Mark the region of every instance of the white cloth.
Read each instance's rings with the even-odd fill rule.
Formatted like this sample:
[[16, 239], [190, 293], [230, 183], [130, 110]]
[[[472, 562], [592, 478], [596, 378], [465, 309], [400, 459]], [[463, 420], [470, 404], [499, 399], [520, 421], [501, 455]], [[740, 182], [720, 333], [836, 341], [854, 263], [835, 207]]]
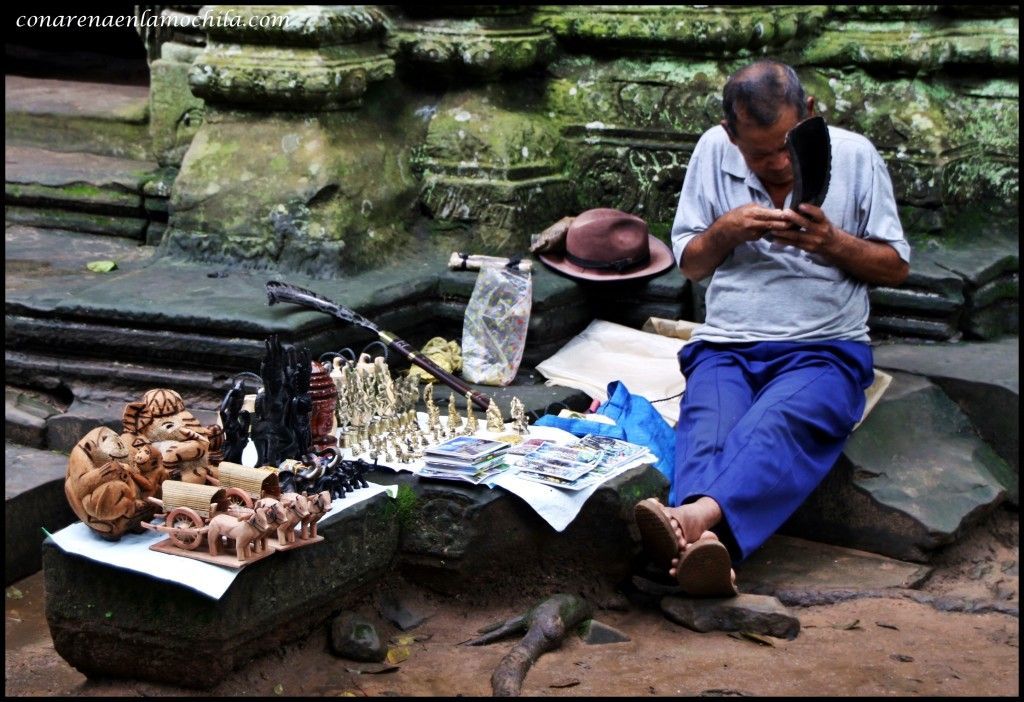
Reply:
[[[685, 389], [685, 381], [680, 371], [677, 356], [685, 341], [681, 339], [643, 331], [602, 320], [593, 320], [590, 325], [552, 356], [535, 367], [547, 380], [547, 384], [576, 388], [603, 402], [607, 400], [607, 385], [613, 381], [621, 381], [630, 392], [652, 401], [654, 407], [673, 427], [679, 420], [679, 394]], [[673, 398], [660, 402], [654, 401], [669, 397]]]
[[[50, 540], [64, 551], [115, 567], [141, 573], [150, 577], [176, 583], [192, 589], [214, 600], [220, 599], [241, 571], [189, 558], [150, 550], [150, 546], [167, 538], [167, 533], [148, 531], [142, 534], [126, 534], [117, 542], [105, 541], [80, 521], [75, 523], [49, 536]], [[347, 494], [345, 498], [333, 500], [331, 510], [322, 516], [317, 524], [321, 527], [335, 520], [342, 511], [383, 492], [394, 498], [398, 487], [371, 484]]]

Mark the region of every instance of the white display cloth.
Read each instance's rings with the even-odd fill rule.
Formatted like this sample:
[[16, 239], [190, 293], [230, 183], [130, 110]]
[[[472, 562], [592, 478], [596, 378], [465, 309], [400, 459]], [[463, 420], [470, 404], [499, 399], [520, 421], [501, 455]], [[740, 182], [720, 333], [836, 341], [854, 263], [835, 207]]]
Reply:
[[[150, 550], [151, 545], [168, 538], [166, 533], [148, 530], [142, 534], [125, 534], [118, 542], [105, 541], [80, 521], [49, 536], [50, 540], [66, 552], [115, 567], [133, 571], [155, 578], [176, 583], [192, 589], [214, 600], [220, 599], [242, 570], [212, 564], [186, 557], [172, 555]], [[372, 484], [368, 487], [355, 490], [342, 499], [333, 499], [331, 508], [317, 523], [321, 527], [335, 520], [343, 511], [380, 493], [388, 493], [393, 499], [397, 493], [397, 487]]]
[[[685, 382], [680, 370], [677, 356], [686, 340], [643, 331], [601, 320], [593, 320], [590, 325], [553, 355], [535, 367], [547, 380], [546, 384], [576, 388], [603, 402], [607, 401], [607, 385], [614, 381], [621, 381], [631, 394], [641, 396], [652, 402], [655, 409], [673, 426], [679, 421], [679, 396], [685, 388]], [[663, 398], [672, 398], [665, 401], [654, 402]]]

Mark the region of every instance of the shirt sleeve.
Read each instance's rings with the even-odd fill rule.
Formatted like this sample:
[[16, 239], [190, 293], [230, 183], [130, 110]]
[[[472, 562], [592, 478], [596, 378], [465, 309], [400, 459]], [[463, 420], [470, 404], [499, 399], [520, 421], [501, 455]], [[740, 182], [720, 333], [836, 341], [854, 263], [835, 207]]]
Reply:
[[698, 141], [690, 158], [671, 232], [671, 242], [677, 266], [681, 264], [684, 249], [691, 240], [711, 226], [715, 220], [712, 205], [706, 194], [710, 183], [714, 182], [712, 150], [709, 146], [708, 134], [704, 134]]
[[865, 197], [861, 204], [861, 220], [864, 224], [863, 231], [858, 234], [868, 240], [883, 242], [895, 249], [902, 260], [909, 263], [910, 259], [910, 247], [905, 237], [899, 217], [891, 179], [884, 161], [876, 150], [872, 149], [870, 182], [865, 191]]

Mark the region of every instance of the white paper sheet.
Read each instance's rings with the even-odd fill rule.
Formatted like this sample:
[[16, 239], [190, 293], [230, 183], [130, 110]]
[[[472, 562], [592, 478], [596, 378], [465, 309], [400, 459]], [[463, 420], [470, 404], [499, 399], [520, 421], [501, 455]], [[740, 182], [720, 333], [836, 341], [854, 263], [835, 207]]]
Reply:
[[[151, 577], [181, 584], [215, 600], [220, 599], [240, 573], [240, 569], [228, 568], [185, 557], [171, 555], [150, 550], [150, 546], [167, 538], [165, 533], [151, 531], [141, 534], [125, 534], [118, 542], [110, 542], [103, 539], [81, 522], [77, 522], [49, 536], [50, 540], [67, 553], [79, 555], [101, 563], [141, 573]], [[369, 487], [359, 489], [347, 494], [345, 498], [332, 500], [332, 509], [319, 519], [318, 525], [323, 526], [335, 520], [342, 511], [383, 492], [394, 498], [397, 493], [397, 486], [383, 486], [370, 483]]]
[[[607, 385], [613, 381], [621, 381], [631, 393], [651, 400], [654, 407], [673, 427], [678, 421], [679, 403], [677, 396], [685, 389], [685, 382], [679, 368], [677, 355], [684, 344], [684, 340], [638, 330], [602, 320], [596, 320], [553, 355], [536, 366], [536, 370], [546, 377], [547, 384], [576, 388], [603, 402], [607, 401]], [[676, 399], [655, 402], [672, 396]]]

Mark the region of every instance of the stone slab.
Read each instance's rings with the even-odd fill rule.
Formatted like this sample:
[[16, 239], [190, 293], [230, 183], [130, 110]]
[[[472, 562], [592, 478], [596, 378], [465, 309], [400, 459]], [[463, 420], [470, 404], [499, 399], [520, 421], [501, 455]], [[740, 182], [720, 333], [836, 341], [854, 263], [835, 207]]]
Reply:
[[[55, 649], [67, 662], [88, 677], [132, 678], [207, 689], [218, 683], [228, 672], [281, 645], [308, 636], [310, 631], [328, 622], [334, 614], [352, 605], [391, 568], [399, 536], [394, 502], [383, 493], [343, 511], [338, 519], [320, 529], [325, 541], [312, 547], [281, 553], [243, 569], [221, 600], [212, 600], [187, 588], [68, 554], [51, 544], [44, 545], [43, 570], [46, 591], [66, 593], [61, 597], [46, 597], [45, 613]], [[150, 651], [156, 664], [145, 664], [139, 651]]]
[[774, 596], [787, 606], [803, 606], [817, 604], [836, 596], [854, 593], [874, 592], [894, 588], [917, 588], [931, 575], [932, 567], [906, 562], [872, 553], [776, 534], [747, 559], [736, 567], [738, 588], [744, 593]]
[[74, 186], [125, 193], [134, 193], [137, 197], [137, 206], [141, 206], [143, 187], [159, 168], [156, 162], [82, 153], [71, 153], [11, 144], [5, 146], [5, 183], [10, 184], [58, 187]]
[[883, 344], [874, 349], [875, 364], [880, 368], [900, 371], [926, 377], [941, 387], [965, 412], [984, 440], [1013, 467], [1019, 469], [1019, 337], [1011, 336], [988, 342], [962, 342], [954, 344]]
[[795, 639], [800, 632], [800, 621], [774, 597], [750, 594], [741, 594], [731, 598], [713, 598], [701, 599], [670, 595], [662, 598], [660, 606], [664, 614], [672, 621], [699, 632], [718, 631], [740, 631], [786, 639]]
[[403, 571], [414, 581], [446, 594], [471, 593], [485, 587], [490, 595], [497, 590], [520, 594], [524, 588], [546, 588], [569, 587], [583, 580], [592, 584], [613, 584], [627, 577], [640, 548], [633, 520], [633, 504], [649, 496], [667, 497], [667, 480], [653, 467], [645, 466], [628, 471], [608, 482], [593, 494], [572, 523], [563, 531], [558, 533], [522, 500], [502, 489], [436, 480], [420, 480], [408, 473], [375, 471], [367, 478], [375, 483], [400, 485], [399, 503], [405, 505], [400, 556]]
[[5, 75], [5, 112], [53, 115], [72, 117], [86, 117], [116, 121], [144, 122], [147, 118], [148, 104], [148, 87], [144, 86], [57, 80]]
[[5, 586], [38, 571], [41, 566], [41, 546], [44, 536], [42, 530], [54, 532], [78, 520], [66, 500], [63, 486], [68, 459], [66, 455], [5, 442]]
[[7, 142], [71, 152], [89, 153], [144, 160], [148, 155], [148, 86], [112, 84], [32, 78], [8, 75], [5, 79], [5, 136]]
[[936, 549], [952, 542], [962, 529], [977, 521], [1005, 500], [1007, 493], [1016, 490], [1017, 475], [996, 452], [979, 438], [967, 417], [941, 389], [924, 378], [894, 371], [891, 385], [874, 410], [850, 438], [838, 463], [783, 528], [784, 533], [916, 562], [927, 562]]
[[58, 412], [58, 408], [22, 391], [8, 386], [5, 390], [5, 440], [26, 446], [43, 448], [45, 441], [45, 428], [47, 419]]

